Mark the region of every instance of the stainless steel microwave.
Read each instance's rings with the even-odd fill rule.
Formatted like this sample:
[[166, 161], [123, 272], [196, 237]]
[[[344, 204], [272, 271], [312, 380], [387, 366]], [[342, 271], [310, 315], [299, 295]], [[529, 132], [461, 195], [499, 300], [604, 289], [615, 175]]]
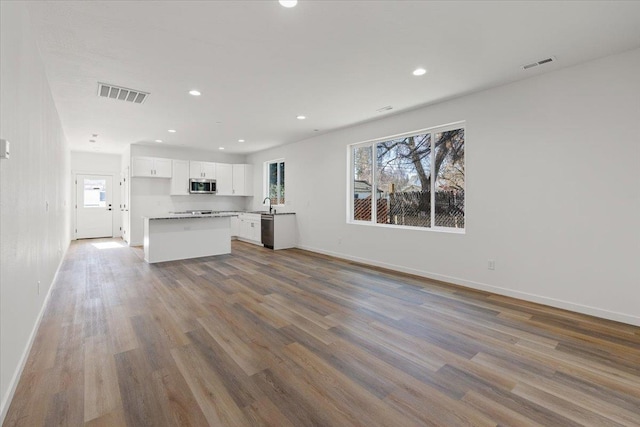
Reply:
[[189, 179], [189, 193], [194, 194], [216, 194], [216, 180], [212, 179]]

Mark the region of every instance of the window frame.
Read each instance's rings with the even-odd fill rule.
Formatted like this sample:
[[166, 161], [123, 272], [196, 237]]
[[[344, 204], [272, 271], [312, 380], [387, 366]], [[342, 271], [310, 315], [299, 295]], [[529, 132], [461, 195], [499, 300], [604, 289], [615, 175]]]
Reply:
[[[265, 203], [265, 198], [270, 198], [269, 185], [269, 166], [276, 162], [278, 171], [277, 174], [277, 179], [280, 180], [280, 163], [286, 163], [284, 158], [272, 159], [274, 160], [265, 161], [263, 165], [263, 198], [262, 205], [265, 206], [281, 207], [286, 205], [286, 198], [284, 204], [273, 204], [273, 205]], [[282, 200], [281, 194], [278, 195], [278, 200]], [[284, 180], [286, 183], [286, 175]], [[284, 185], [284, 181], [282, 184]]]
[[[350, 225], [360, 225], [407, 230], [440, 232], [458, 234], [465, 234], [467, 227], [466, 195], [465, 198], [465, 228], [459, 228], [435, 226], [435, 185], [437, 177], [431, 177], [430, 200], [431, 206], [430, 218], [431, 227], [425, 227], [377, 223], [377, 213], [375, 192], [377, 191], [376, 161], [375, 148], [378, 143], [406, 137], [428, 133], [432, 134], [431, 140], [430, 165], [434, 165], [435, 157], [435, 134], [458, 129], [464, 129], [465, 145], [465, 170], [467, 165], [466, 152], [466, 146], [467, 136], [466, 121], [460, 121], [397, 134], [368, 140], [347, 145], [347, 203], [346, 222]], [[354, 148], [367, 147], [372, 147], [372, 169], [371, 173], [372, 179], [371, 220], [354, 220], [354, 159], [353, 154]], [[464, 188], [465, 194], [467, 181], [465, 172]]]

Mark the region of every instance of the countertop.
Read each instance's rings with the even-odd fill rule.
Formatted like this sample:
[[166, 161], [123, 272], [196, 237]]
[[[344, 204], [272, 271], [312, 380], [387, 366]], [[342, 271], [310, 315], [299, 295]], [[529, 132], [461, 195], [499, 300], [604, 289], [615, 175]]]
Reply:
[[[226, 212], [207, 214], [166, 214], [155, 216], [144, 216], [142, 217], [150, 220], [171, 219], [199, 218], [234, 217], [244, 213], [251, 214], [255, 214], [259, 215], [263, 213], [268, 215], [268, 211], [261, 211], [243, 212], [240, 211], [236, 212]], [[276, 216], [285, 215], [295, 215], [295, 212], [277, 212], [271, 214]]]
[[148, 217], [150, 216], [144, 216], [142, 217], [150, 220], [169, 219], [177, 219], [200, 218], [206, 218], [227, 217], [231, 217], [238, 216], [240, 213], [214, 213], [212, 214], [196, 214], [198, 215], [190, 214], [166, 214], [158, 216]]
[[258, 212], [257, 211], [254, 211], [250, 212], [242, 212], [240, 213], [255, 214], [267, 214], [280, 216], [281, 215], [295, 215], [295, 212], [274, 212], [270, 214], [270, 213], [266, 211], [262, 211]]

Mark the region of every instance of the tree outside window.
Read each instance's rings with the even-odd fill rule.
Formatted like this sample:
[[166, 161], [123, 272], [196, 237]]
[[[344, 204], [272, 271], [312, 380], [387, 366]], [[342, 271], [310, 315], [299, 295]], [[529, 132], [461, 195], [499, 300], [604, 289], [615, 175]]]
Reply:
[[284, 160], [280, 159], [278, 160], [270, 161], [265, 163], [266, 167], [266, 175], [265, 183], [266, 181], [265, 198], [270, 198], [271, 205], [285, 205], [285, 164]]
[[351, 153], [353, 161], [352, 177], [353, 183], [352, 191], [353, 201], [351, 219], [355, 221], [367, 221], [379, 224], [419, 227], [465, 228], [464, 205], [465, 182], [464, 157], [465, 136], [463, 127], [441, 129], [435, 129], [390, 140], [353, 146]]

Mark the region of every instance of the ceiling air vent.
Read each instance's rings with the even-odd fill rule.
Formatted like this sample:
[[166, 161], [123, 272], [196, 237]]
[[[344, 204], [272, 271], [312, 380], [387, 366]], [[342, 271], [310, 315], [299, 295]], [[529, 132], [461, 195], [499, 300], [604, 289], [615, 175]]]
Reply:
[[536, 62], [521, 66], [523, 70], [527, 70], [538, 66], [550, 63], [556, 61], [556, 57], [552, 56], [547, 58]]
[[137, 90], [130, 89], [116, 86], [109, 84], [98, 82], [98, 96], [124, 101], [141, 104], [147, 99], [149, 93]]

